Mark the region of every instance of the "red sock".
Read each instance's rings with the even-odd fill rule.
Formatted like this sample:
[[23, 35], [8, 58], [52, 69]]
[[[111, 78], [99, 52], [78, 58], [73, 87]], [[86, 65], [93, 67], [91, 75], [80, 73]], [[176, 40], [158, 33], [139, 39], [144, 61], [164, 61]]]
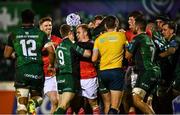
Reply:
[[136, 115], [136, 112], [134, 111], [132, 111], [127, 114], [129, 115]]
[[100, 111], [99, 107], [95, 107], [97, 108], [93, 109], [93, 115], [100, 115]]
[[73, 113], [72, 109], [73, 108], [69, 107], [66, 112], [66, 115], [72, 115]]
[[78, 113], [78, 115], [85, 115], [85, 110], [81, 107]]

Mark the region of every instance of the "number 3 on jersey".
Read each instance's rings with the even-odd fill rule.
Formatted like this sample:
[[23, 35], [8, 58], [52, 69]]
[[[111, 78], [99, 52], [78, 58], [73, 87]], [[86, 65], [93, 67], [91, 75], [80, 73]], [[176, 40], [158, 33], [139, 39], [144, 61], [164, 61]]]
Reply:
[[59, 50], [58, 53], [58, 58], [59, 64], [64, 65], [64, 56], [63, 51]]
[[35, 40], [30, 39], [28, 40], [23, 39], [19, 41], [21, 42], [20, 43], [22, 46], [23, 55], [26, 56], [37, 56], [37, 53], [33, 52], [36, 50], [36, 44]]

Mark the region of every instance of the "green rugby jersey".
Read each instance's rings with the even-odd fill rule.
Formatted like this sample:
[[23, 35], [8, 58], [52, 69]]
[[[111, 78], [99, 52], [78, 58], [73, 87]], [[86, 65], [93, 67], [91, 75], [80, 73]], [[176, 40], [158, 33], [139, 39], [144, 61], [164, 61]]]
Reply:
[[8, 40], [8, 45], [12, 47], [13, 47], [14, 51], [15, 51], [17, 60], [16, 65], [17, 67], [30, 63], [34, 62], [42, 64], [42, 49], [47, 42], [49, 42], [47, 35], [39, 29], [33, 26], [29, 26], [31, 27], [21, 27], [17, 28], [9, 35]]
[[67, 73], [71, 73], [71, 74], [73, 73], [75, 68], [79, 68], [74, 66], [79, 66], [75, 64], [77, 63], [77, 60], [75, 60], [76, 56], [75, 58], [75, 54], [82, 55], [83, 55], [84, 51], [84, 49], [79, 47], [76, 43], [72, 43], [69, 39], [69, 38], [64, 39], [59, 45], [58, 45], [56, 49], [56, 53], [57, 65], [60, 70], [59, 69], [59, 74]]
[[144, 33], [138, 35], [131, 41], [133, 42], [130, 42], [128, 49], [129, 52], [133, 54], [136, 68], [139, 70], [152, 70], [155, 65], [154, 60], [155, 50], [155, 46], [152, 40]]
[[159, 52], [163, 52], [163, 51], [167, 50], [167, 46], [166, 48], [167, 43], [162, 34], [160, 31], [153, 31], [153, 32], [152, 36], [153, 34], [152, 38], [155, 44], [156, 48], [158, 52], [159, 54]]

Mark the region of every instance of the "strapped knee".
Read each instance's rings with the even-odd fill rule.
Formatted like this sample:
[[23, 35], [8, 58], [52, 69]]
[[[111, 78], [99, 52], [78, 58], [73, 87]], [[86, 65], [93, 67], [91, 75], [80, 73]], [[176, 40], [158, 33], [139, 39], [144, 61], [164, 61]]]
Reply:
[[26, 108], [28, 101], [28, 99], [29, 89], [25, 89], [19, 88], [21, 89], [16, 89], [17, 104], [17, 112], [22, 111], [27, 111], [27, 106]]
[[135, 94], [139, 95], [143, 100], [146, 94], [146, 91], [140, 88], [136, 88], [138, 87], [132, 89], [134, 90], [132, 90], [133, 96]]

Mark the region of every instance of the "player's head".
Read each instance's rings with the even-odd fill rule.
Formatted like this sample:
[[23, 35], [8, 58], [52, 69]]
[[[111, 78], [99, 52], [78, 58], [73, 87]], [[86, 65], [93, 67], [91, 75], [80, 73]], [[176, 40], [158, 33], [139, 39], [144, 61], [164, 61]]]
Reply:
[[99, 25], [102, 21], [103, 20], [103, 16], [101, 15], [97, 15], [93, 18], [95, 19], [93, 20], [95, 28], [98, 26], [99, 26]]
[[132, 30], [133, 30], [133, 33], [136, 34], [139, 32], [145, 32], [146, 24], [146, 20], [143, 18], [139, 17], [135, 19], [135, 25]]
[[60, 30], [59, 30], [62, 38], [70, 37], [74, 37], [74, 32], [73, 34], [72, 27], [70, 25], [64, 24], [62, 26], [61, 24]]
[[138, 18], [143, 18], [144, 15], [143, 14], [141, 11], [134, 11], [130, 13], [129, 16], [128, 20], [129, 28], [130, 29], [135, 28], [133, 27], [135, 24], [135, 19]]
[[35, 15], [33, 11], [29, 9], [25, 9], [27, 10], [22, 11], [21, 16], [22, 20], [22, 23], [32, 23], [30, 24], [34, 23], [34, 19]]
[[165, 22], [170, 21], [170, 18], [166, 15], [161, 15], [157, 16], [155, 21], [158, 29], [162, 30], [162, 26]]
[[90, 39], [91, 35], [90, 30], [87, 24], [81, 24], [77, 26], [76, 28], [76, 32], [77, 34], [76, 33], [78, 40], [78, 41], [82, 41], [86, 39]]
[[169, 21], [165, 22], [162, 26], [162, 33], [165, 39], [169, 39], [174, 35], [176, 34], [177, 28], [177, 24], [173, 21]]
[[108, 28], [109, 29], [117, 29], [117, 28], [119, 24], [119, 20], [114, 16], [109, 16], [105, 17], [104, 21], [105, 19], [104, 25], [107, 31]]
[[46, 33], [47, 35], [51, 35], [52, 29], [52, 18], [48, 16], [46, 17], [44, 17], [40, 19], [39, 24], [40, 29]]

